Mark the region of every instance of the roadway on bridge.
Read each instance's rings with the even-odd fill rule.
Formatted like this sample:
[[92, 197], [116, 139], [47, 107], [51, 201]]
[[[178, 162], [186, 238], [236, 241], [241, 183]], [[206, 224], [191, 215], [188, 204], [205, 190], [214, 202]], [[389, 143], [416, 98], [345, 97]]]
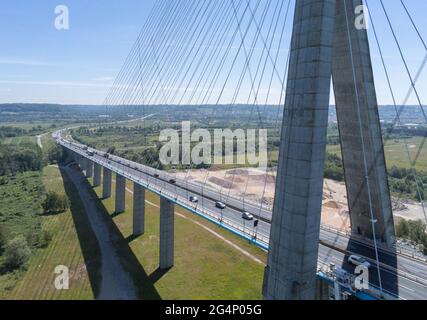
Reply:
[[[221, 194], [215, 190], [174, 178], [171, 174], [161, 171], [115, 156], [110, 156], [106, 159], [103, 152], [94, 149], [94, 156], [87, 155], [82, 145], [72, 144], [63, 140], [62, 144], [91, 160], [100, 163], [107, 163], [118, 172], [122, 171], [135, 178], [136, 181], [141, 180], [145, 181], [148, 185], [161, 190], [168, 194], [173, 194], [177, 197], [188, 199], [190, 195], [195, 195], [199, 198], [199, 202], [193, 206], [196, 210], [201, 207], [215, 213], [218, 219], [225, 218], [242, 227], [247, 228], [248, 232], [253, 231], [253, 223], [242, 219], [242, 211], [245, 210], [260, 218], [257, 233], [261, 237], [269, 240], [271, 214], [269, 210], [248, 202], [243, 203], [242, 199], [231, 197]], [[427, 264], [403, 255], [399, 255], [380, 249], [381, 277], [384, 290], [397, 295], [403, 299], [427, 299]], [[354, 267], [347, 263], [348, 253], [355, 253], [370, 259], [372, 266], [370, 272], [370, 281], [374, 286], [379, 286], [378, 276], [376, 266], [374, 249], [369, 245], [358, 240], [352, 239], [336, 232], [322, 228], [320, 231], [319, 264], [326, 265], [333, 263], [350, 272], [354, 272]], [[216, 208], [215, 203], [218, 199], [227, 203], [227, 208], [223, 210]], [[172, 178], [177, 183], [169, 183]]]

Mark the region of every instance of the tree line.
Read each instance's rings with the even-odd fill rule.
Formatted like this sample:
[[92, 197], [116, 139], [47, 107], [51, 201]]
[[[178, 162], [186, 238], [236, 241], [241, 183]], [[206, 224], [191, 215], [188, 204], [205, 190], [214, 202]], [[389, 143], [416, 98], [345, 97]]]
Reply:
[[19, 147], [11, 145], [0, 144], [0, 176], [9, 175], [13, 175], [27, 171], [37, 171], [41, 169], [43, 165], [43, 156], [42, 151], [34, 144], [28, 143], [24, 143], [19, 145]]

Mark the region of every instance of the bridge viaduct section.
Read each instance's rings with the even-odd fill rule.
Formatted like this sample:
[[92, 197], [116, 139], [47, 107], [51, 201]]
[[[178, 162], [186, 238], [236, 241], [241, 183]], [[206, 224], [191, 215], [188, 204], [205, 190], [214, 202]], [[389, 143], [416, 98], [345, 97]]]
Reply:
[[[160, 254], [159, 263], [160, 269], [170, 269], [174, 264], [174, 204], [165, 198], [161, 197], [160, 206]], [[112, 171], [74, 152], [73, 157], [79, 166], [81, 170], [85, 172], [85, 177], [93, 177], [93, 182], [94, 186], [100, 186], [102, 183], [102, 193], [104, 199], [112, 197]], [[139, 236], [145, 233], [145, 195], [146, 189], [137, 183], [133, 184], [133, 236]], [[115, 213], [120, 213], [126, 211], [126, 178], [117, 173], [115, 187]], [[92, 172], [89, 176], [88, 173]]]
[[352, 229], [355, 233], [390, 244], [394, 242], [394, 226], [390, 202], [380, 124], [366, 29], [355, 28], [355, 8], [362, 4], [362, 0], [297, 0], [295, 12], [282, 135], [270, 237], [270, 250], [264, 277], [263, 295], [267, 299], [315, 299], [316, 276], [323, 190], [323, 181], [331, 81], [332, 75], [335, 94]]

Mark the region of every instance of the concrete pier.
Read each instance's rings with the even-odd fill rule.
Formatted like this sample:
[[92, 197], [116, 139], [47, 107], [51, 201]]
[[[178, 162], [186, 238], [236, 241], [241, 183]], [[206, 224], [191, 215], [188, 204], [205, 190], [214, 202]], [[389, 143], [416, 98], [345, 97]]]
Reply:
[[[377, 238], [391, 245], [394, 241], [394, 224], [391, 209], [380, 124], [367, 33], [365, 29], [356, 27], [355, 7], [363, 4], [361, 0], [338, 1], [332, 0], [300, 0], [296, 3], [283, 126], [270, 237], [270, 249], [264, 277], [263, 295], [267, 299], [315, 299], [317, 260], [323, 186], [323, 181], [331, 74], [333, 80], [351, 220], [353, 232], [371, 238]], [[376, 221], [374, 233], [372, 225], [372, 217]]]
[[160, 269], [167, 269], [171, 268], [174, 264], [174, 204], [165, 198], [161, 197], [160, 202]]
[[95, 187], [99, 187], [101, 184], [101, 176], [102, 166], [96, 163], [94, 163], [94, 169], [93, 186]]
[[134, 183], [133, 195], [134, 199], [133, 204], [133, 235], [138, 236], [144, 234], [145, 230], [145, 188], [138, 184]]
[[86, 163], [86, 177], [89, 178], [93, 177], [93, 171], [94, 165], [93, 161], [92, 161], [89, 159], [85, 159]]
[[296, 2], [286, 99], [276, 186], [276, 194], [272, 217], [269, 255], [264, 277], [263, 295], [265, 299], [294, 300], [311, 300], [315, 298], [316, 279], [323, 185], [324, 166], [332, 64], [332, 50], [335, 20], [335, 0], [301, 0]]
[[104, 167], [103, 170], [103, 197], [104, 199], [109, 198], [111, 197], [112, 181], [112, 172], [111, 170]]
[[[353, 23], [356, 18], [354, 11], [355, 7], [363, 4], [361, 0], [337, 1], [336, 16], [336, 29], [333, 54], [333, 80], [342, 153], [352, 229], [353, 233], [374, 239], [370, 208], [372, 204], [372, 215], [377, 222], [375, 226], [375, 234], [377, 239], [391, 245], [395, 240], [395, 233], [387, 175], [379, 115], [367, 33], [365, 29], [357, 30]], [[366, 159], [370, 190], [370, 198], [368, 193], [364, 154]], [[348, 37], [348, 30], [350, 30], [352, 53]], [[347, 28], [347, 21], [351, 26]]]
[[120, 175], [121, 174], [116, 174], [116, 183], [115, 204], [115, 213], [120, 213], [125, 211], [125, 206], [126, 200], [125, 202], [126, 196], [126, 178]]
[[79, 161], [79, 165], [81, 170], [85, 175], [86, 169], [86, 162], [84, 157], [80, 156]]

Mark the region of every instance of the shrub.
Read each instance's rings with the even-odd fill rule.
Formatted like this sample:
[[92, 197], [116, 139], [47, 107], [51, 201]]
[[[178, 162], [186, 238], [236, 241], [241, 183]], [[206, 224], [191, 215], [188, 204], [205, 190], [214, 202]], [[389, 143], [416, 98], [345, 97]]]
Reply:
[[427, 238], [426, 225], [423, 221], [419, 220], [415, 221], [411, 221], [401, 220], [396, 227], [396, 233], [397, 237], [401, 238], [408, 239], [416, 243], [424, 246], [424, 252], [427, 247]]
[[49, 191], [44, 202], [42, 204], [43, 209], [45, 214], [56, 213], [60, 213], [66, 211], [69, 207], [70, 205], [68, 197], [65, 195], [60, 195], [55, 192]]
[[0, 254], [2, 254], [7, 241], [6, 238], [6, 232], [5, 228], [1, 225], [0, 226]]
[[406, 220], [402, 220], [397, 224], [396, 229], [396, 233], [397, 237], [402, 238], [407, 238], [409, 234], [409, 226], [407, 221]]
[[48, 246], [50, 242], [52, 237], [50, 233], [46, 230], [39, 227], [27, 233], [26, 236], [27, 244], [31, 247], [40, 248], [44, 248]]
[[343, 164], [341, 158], [334, 154], [328, 153], [326, 154], [325, 165], [325, 170], [324, 174], [325, 178], [326, 178], [338, 181], [344, 181], [344, 173]]
[[20, 235], [10, 241], [6, 244], [4, 252], [5, 262], [5, 266], [10, 270], [21, 268], [29, 260], [31, 253], [31, 251], [24, 236]]
[[7, 177], [3, 176], [4, 177], [0, 177], [0, 187], [1, 185], [5, 185], [9, 182], [8, 181]]
[[55, 145], [48, 150], [48, 156], [47, 154], [48, 161], [50, 164], [54, 164], [57, 163], [63, 159], [63, 150], [60, 146], [56, 145]]

